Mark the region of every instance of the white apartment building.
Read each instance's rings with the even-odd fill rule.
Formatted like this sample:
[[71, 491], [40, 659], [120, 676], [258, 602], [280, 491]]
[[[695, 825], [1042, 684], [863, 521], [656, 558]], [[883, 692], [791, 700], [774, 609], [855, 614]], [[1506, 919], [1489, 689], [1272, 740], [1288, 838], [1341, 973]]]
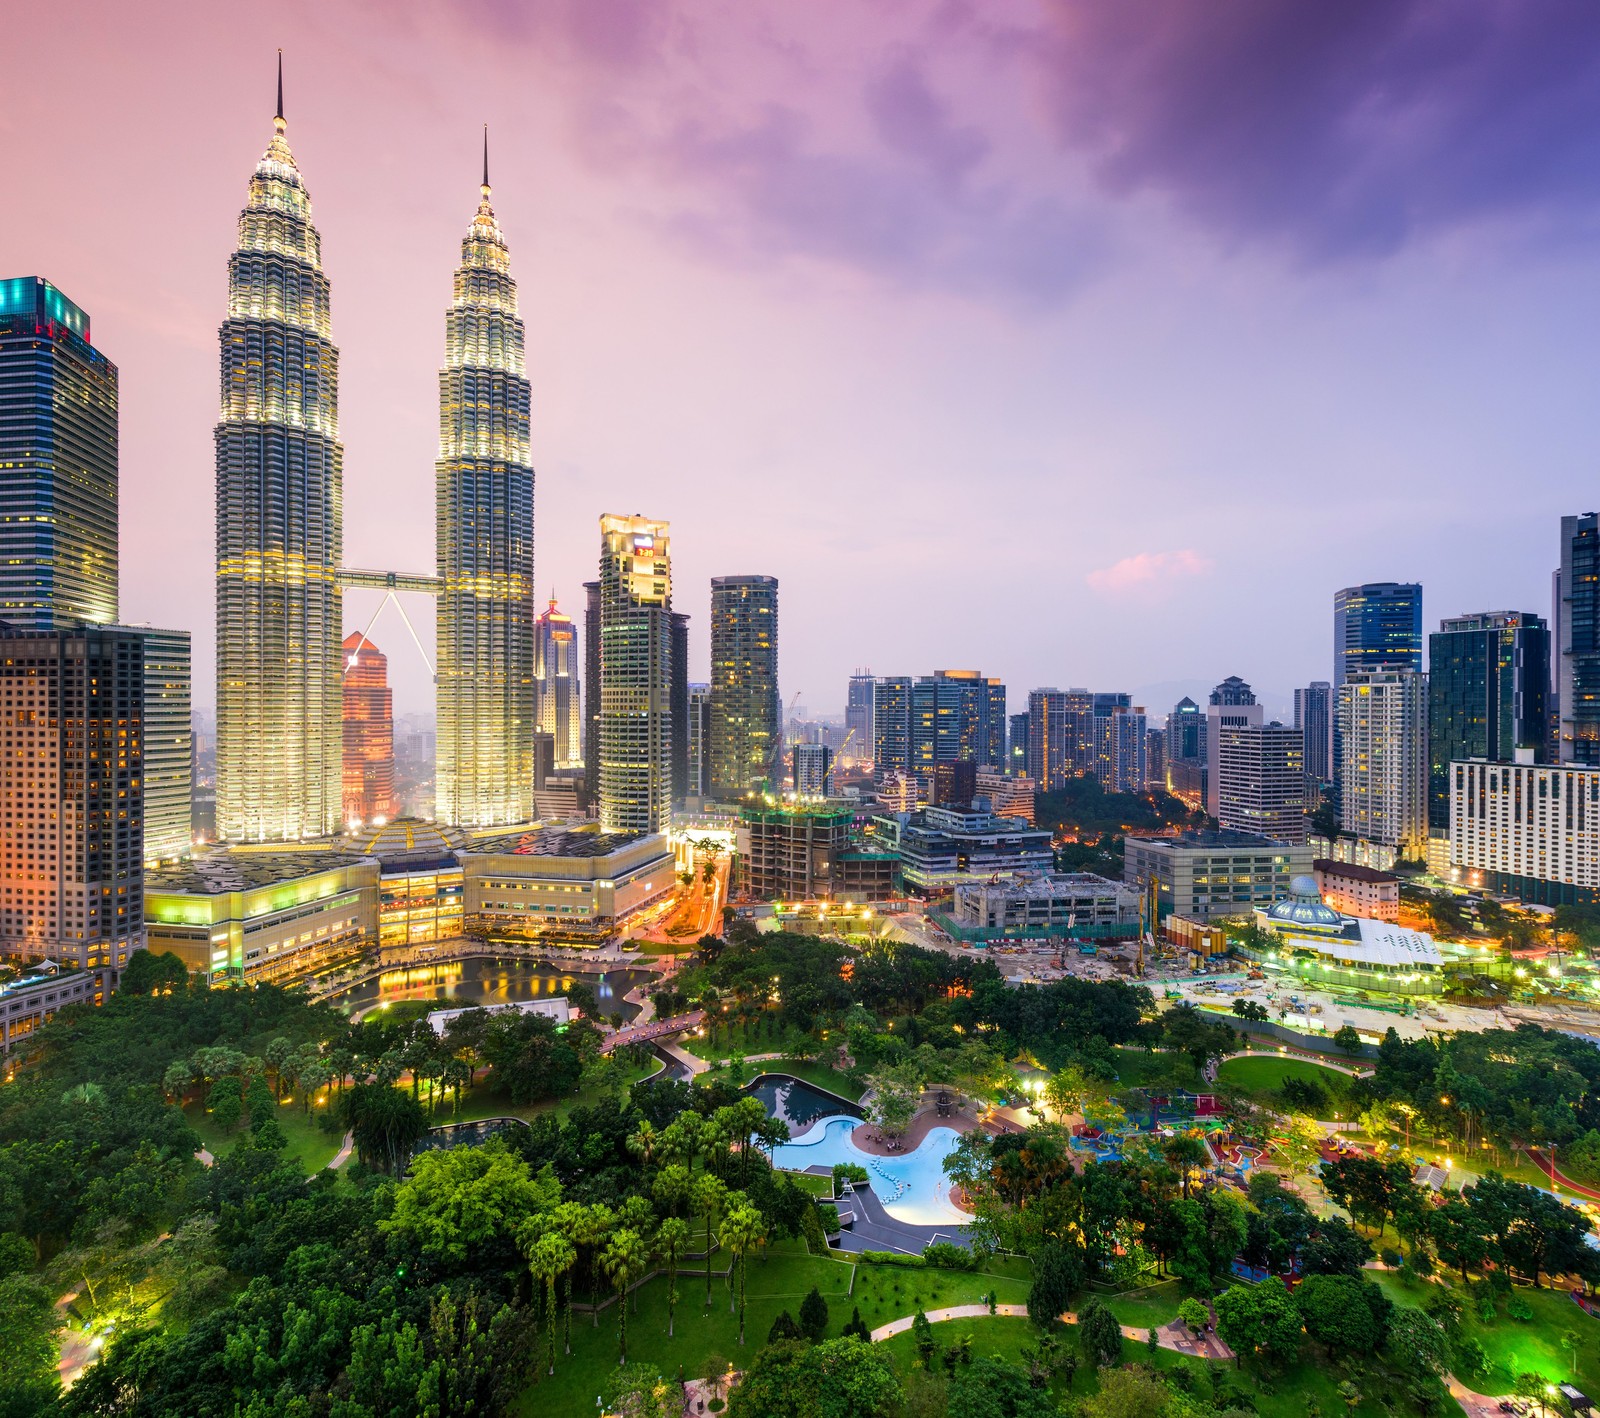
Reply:
[[1542, 904], [1593, 903], [1600, 892], [1600, 767], [1465, 760], [1450, 764], [1450, 864], [1467, 874], [1468, 882], [1500, 894]]
[[1210, 742], [1215, 762], [1215, 812], [1220, 828], [1254, 833], [1295, 844], [1306, 842], [1304, 750], [1302, 731], [1275, 722], [1270, 724], [1218, 725]]

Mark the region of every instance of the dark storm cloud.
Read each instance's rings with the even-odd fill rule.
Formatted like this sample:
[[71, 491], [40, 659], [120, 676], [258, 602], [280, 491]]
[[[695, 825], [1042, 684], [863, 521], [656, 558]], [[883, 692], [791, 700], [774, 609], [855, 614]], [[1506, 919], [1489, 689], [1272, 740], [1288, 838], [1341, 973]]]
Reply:
[[1185, 212], [1230, 238], [1279, 240], [1312, 259], [1386, 254], [1413, 238], [1488, 219], [1544, 224], [1594, 210], [1600, 184], [1600, 6], [1589, 0], [1488, 0], [1464, 5], [1412, 0], [1116, 0], [1050, 0], [1039, 58], [1055, 128], [1070, 147], [1092, 153], [1099, 178], [1115, 192], [1151, 189], [1170, 195]]

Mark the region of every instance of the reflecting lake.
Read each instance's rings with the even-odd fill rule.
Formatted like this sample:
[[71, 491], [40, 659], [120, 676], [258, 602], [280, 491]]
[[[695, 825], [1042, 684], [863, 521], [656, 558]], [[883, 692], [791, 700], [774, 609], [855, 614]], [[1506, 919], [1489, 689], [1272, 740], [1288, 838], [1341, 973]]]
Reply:
[[623, 998], [630, 990], [654, 978], [648, 970], [616, 968], [600, 974], [559, 970], [533, 962], [475, 957], [460, 961], [414, 965], [389, 971], [330, 998], [330, 1002], [357, 1016], [380, 1003], [411, 1000], [438, 1001], [453, 1008], [508, 1003], [567, 994], [575, 983], [593, 986], [601, 1015], [619, 1013], [630, 1020], [640, 1011]]

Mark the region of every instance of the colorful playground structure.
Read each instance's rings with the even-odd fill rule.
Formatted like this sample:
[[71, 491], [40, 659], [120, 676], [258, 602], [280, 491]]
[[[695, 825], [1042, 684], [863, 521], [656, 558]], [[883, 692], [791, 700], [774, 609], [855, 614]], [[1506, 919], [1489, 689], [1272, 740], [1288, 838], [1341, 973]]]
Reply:
[[1130, 1139], [1160, 1140], [1186, 1133], [1198, 1133], [1207, 1153], [1207, 1170], [1214, 1175], [1241, 1180], [1271, 1152], [1271, 1142], [1262, 1145], [1233, 1138], [1230, 1119], [1214, 1095], [1183, 1092], [1149, 1095], [1147, 1106], [1128, 1113], [1127, 1125], [1105, 1130], [1085, 1123], [1072, 1127], [1070, 1144], [1075, 1151], [1090, 1154], [1098, 1163], [1120, 1161]]

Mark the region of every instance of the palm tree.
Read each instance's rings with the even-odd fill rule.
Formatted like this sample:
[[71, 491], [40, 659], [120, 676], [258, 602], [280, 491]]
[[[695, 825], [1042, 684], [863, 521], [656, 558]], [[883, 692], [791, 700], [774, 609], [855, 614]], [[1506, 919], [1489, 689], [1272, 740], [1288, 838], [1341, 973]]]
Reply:
[[592, 1304], [592, 1327], [598, 1328], [598, 1276], [601, 1244], [616, 1224], [615, 1212], [603, 1202], [580, 1207], [572, 1237], [575, 1244], [589, 1251], [589, 1291]]
[[649, 1253], [644, 1240], [638, 1231], [624, 1227], [613, 1234], [602, 1258], [602, 1263], [618, 1294], [619, 1302], [619, 1367], [626, 1365], [626, 1328], [629, 1288], [641, 1278], [649, 1264]]
[[630, 1152], [642, 1158], [645, 1166], [651, 1165], [654, 1151], [658, 1141], [658, 1134], [656, 1129], [648, 1119], [641, 1119], [635, 1130], [625, 1141]]
[[678, 1217], [670, 1216], [662, 1221], [658, 1227], [654, 1239], [654, 1249], [657, 1256], [667, 1264], [669, 1276], [668, 1305], [669, 1313], [669, 1340], [674, 1336], [675, 1308], [678, 1297], [677, 1284], [677, 1271], [679, 1258], [687, 1246], [690, 1236], [689, 1224]]
[[550, 1230], [539, 1236], [529, 1255], [530, 1268], [535, 1276], [544, 1282], [546, 1290], [548, 1349], [548, 1372], [553, 1376], [555, 1364], [556, 1288], [557, 1277], [568, 1273], [576, 1260], [576, 1252], [565, 1236], [560, 1231]]
[[653, 1180], [652, 1193], [656, 1201], [675, 1216], [689, 1193], [691, 1178], [688, 1168], [681, 1163], [673, 1162], [662, 1167]]
[[584, 1229], [584, 1214], [586, 1209], [581, 1204], [569, 1201], [560, 1203], [550, 1212], [550, 1222], [553, 1228], [559, 1231], [574, 1251], [573, 1260], [564, 1271], [564, 1353], [571, 1355], [572, 1270], [576, 1267], [576, 1250], [579, 1235]]
[[694, 1212], [705, 1219], [706, 1242], [705, 1263], [706, 1294], [705, 1309], [709, 1313], [711, 1306], [711, 1277], [712, 1225], [714, 1217], [721, 1208], [727, 1195], [727, 1189], [721, 1181], [708, 1173], [703, 1173], [695, 1179], [691, 1188], [690, 1201]]
[[748, 1205], [735, 1206], [724, 1218], [718, 1238], [733, 1254], [738, 1274], [738, 1308], [739, 1322], [738, 1343], [744, 1345], [744, 1331], [746, 1288], [746, 1258], [749, 1250], [764, 1240], [766, 1233], [766, 1221], [758, 1209]]

